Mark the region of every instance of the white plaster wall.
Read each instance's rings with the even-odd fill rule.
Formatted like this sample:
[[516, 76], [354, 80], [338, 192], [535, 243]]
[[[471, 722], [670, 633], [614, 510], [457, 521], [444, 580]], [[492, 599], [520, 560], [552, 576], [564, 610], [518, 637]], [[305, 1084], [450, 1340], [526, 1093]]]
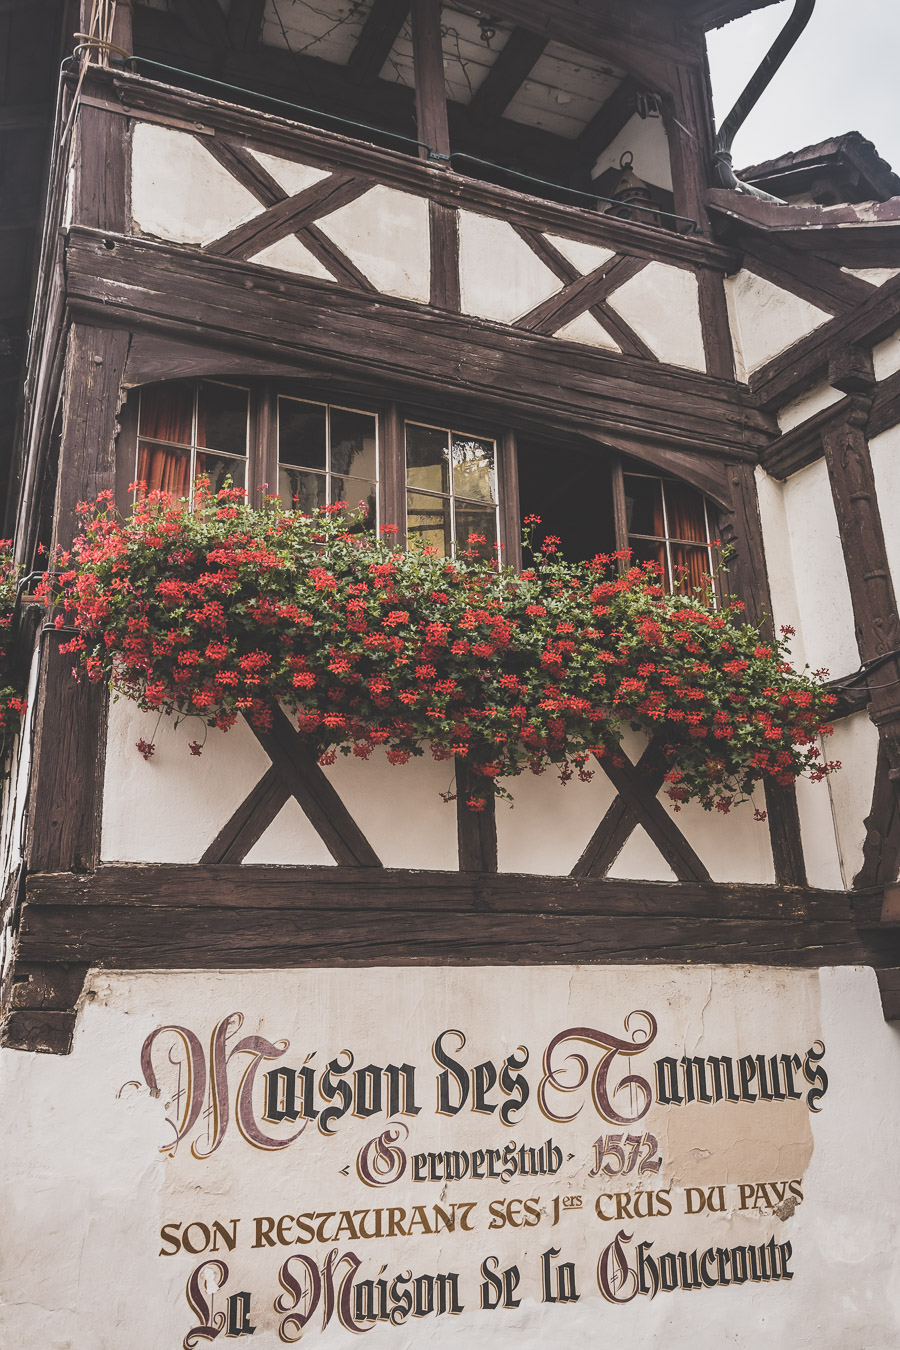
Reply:
[[289, 196], [296, 195], [331, 175], [330, 170], [322, 169], [279, 156], [248, 146], [248, 151], [268, 172]]
[[593, 777], [588, 784], [576, 778], [562, 786], [553, 767], [537, 776], [527, 772], [504, 783], [514, 795], [514, 806], [498, 800], [496, 808], [499, 871], [565, 876], [570, 873], [616, 795], [606, 776], [596, 764]]
[[426, 748], [425, 754], [404, 765], [391, 766], [378, 749], [368, 761], [338, 755], [334, 765], [324, 771], [385, 867], [457, 870], [458, 864], [456, 815], [456, 803], [445, 803], [439, 794], [454, 789], [454, 773], [452, 761], [436, 762]]
[[30, 786], [32, 751], [37, 688], [40, 665], [40, 644], [32, 656], [27, 691], [27, 708], [10, 751], [8, 770], [9, 775], [3, 786], [2, 855], [0, 862], [0, 873], [4, 890], [12, 873], [20, 864], [23, 854], [24, 817]]
[[821, 411], [844, 398], [844, 394], [830, 385], [823, 382], [802, 394], [777, 411], [777, 420], [781, 432], [785, 433], [802, 424]]
[[876, 379], [881, 381], [900, 370], [900, 330], [873, 347], [873, 362]]
[[834, 677], [857, 670], [859, 661], [848, 582], [825, 461], [820, 460], [794, 474], [782, 484], [757, 470], [760, 509], [775, 624], [795, 626], [798, 635], [792, 641], [792, 658], [798, 666], [808, 663], [812, 669], [827, 668]]
[[744, 882], [750, 884], [774, 884], [775, 878], [768, 823], [754, 820], [753, 808], [766, 809], [762, 789], [757, 788], [753, 801], [734, 807], [727, 815], [714, 810], [707, 812], [696, 802], [685, 803], [678, 812], [663, 788], [658, 798], [707, 868], [714, 882]]
[[[900, 1290], [895, 1255], [900, 1239], [900, 1171], [890, 1163], [900, 1147], [895, 1099], [900, 1080], [900, 1036], [883, 1021], [876, 980], [869, 969], [789, 970], [673, 966], [348, 970], [212, 973], [93, 973], [69, 1058], [0, 1052], [0, 1125], [15, 1145], [0, 1154], [5, 1234], [0, 1263], [0, 1340], [16, 1350], [155, 1350], [178, 1346], [196, 1320], [185, 1301], [185, 1279], [203, 1256], [160, 1256], [162, 1223], [239, 1219], [226, 1289], [252, 1291], [259, 1350], [276, 1350], [276, 1271], [287, 1254], [305, 1250], [324, 1260], [324, 1246], [251, 1249], [253, 1216], [473, 1200], [472, 1232], [333, 1245], [358, 1249], [367, 1274], [460, 1270], [465, 1312], [371, 1330], [368, 1344], [377, 1347], [591, 1347], [608, 1344], [694, 1350], [895, 1350], [900, 1340]], [[509, 1137], [535, 1146], [550, 1136], [564, 1148], [560, 1174], [548, 1183], [398, 1184], [368, 1191], [353, 1173], [357, 1150], [376, 1132], [371, 1121], [345, 1117], [330, 1140], [311, 1130], [284, 1152], [252, 1149], [232, 1121], [222, 1146], [206, 1161], [191, 1156], [185, 1142], [172, 1159], [157, 1150], [169, 1138], [175, 1076], [160, 1044], [156, 1061], [166, 1089], [154, 1099], [143, 1085], [139, 1061], [142, 1039], [159, 1025], [186, 1025], [206, 1043], [214, 1023], [240, 1008], [244, 1033], [291, 1040], [289, 1063], [315, 1050], [318, 1061], [350, 1046], [360, 1063], [413, 1062], [422, 1072], [421, 1113], [409, 1122], [411, 1149], [502, 1147]], [[641, 1182], [589, 1177], [595, 1136], [610, 1130], [588, 1101], [568, 1126], [543, 1119], [534, 1092], [547, 1039], [565, 1027], [596, 1027], [621, 1036], [628, 1012], [649, 1008], [659, 1020], [653, 1055], [793, 1053], [822, 1040], [830, 1087], [813, 1115], [804, 1102], [652, 1108], [639, 1128], [654, 1131], [663, 1163], [649, 1188], [670, 1187], [674, 1214], [619, 1224], [598, 1221], [592, 1207], [598, 1193], [636, 1192]], [[766, 1241], [791, 1242], [791, 1281], [665, 1294], [611, 1307], [597, 1294], [597, 1257], [620, 1228], [659, 1253]], [[469, 1040], [460, 1058], [473, 1065], [527, 1044], [532, 1095], [512, 1130], [490, 1116], [435, 1117], [429, 1042], [445, 1027], [462, 1027]], [[520, 1307], [490, 1312], [478, 1310], [479, 1263], [490, 1252], [521, 1269]], [[804, 1200], [784, 1215], [736, 1210], [736, 1184], [800, 1179]], [[552, 1243], [576, 1268], [580, 1298], [567, 1305], [540, 1303], [540, 1256]], [[488, 1202], [537, 1196], [537, 1227], [489, 1229]], [[726, 1211], [689, 1217], [682, 1212], [684, 1187], [728, 1186]], [[350, 1338], [333, 1324], [323, 1333], [317, 1316], [303, 1332], [303, 1344], [342, 1347]], [[552, 1225], [553, 1196], [582, 1195], [585, 1207]], [[647, 1053], [628, 1059], [627, 1072], [647, 1072]], [[247, 1058], [230, 1065], [232, 1094]]]
[[826, 759], [840, 761], [842, 768], [827, 778], [845, 887], [850, 887], [863, 862], [864, 822], [871, 810], [878, 744], [878, 731], [864, 711], [835, 722], [833, 735], [824, 741], [823, 748]]
[[[200, 757], [190, 754], [190, 740], [204, 741], [204, 728], [198, 718], [175, 728], [174, 719], [141, 712], [129, 699], [110, 703], [100, 855], [104, 861], [196, 862], [268, 768], [270, 762], [242, 718], [226, 733], [210, 728]], [[135, 747], [140, 738], [157, 746], [154, 755], [146, 762]]]
[[427, 302], [430, 296], [430, 264], [429, 207], [426, 199], [382, 185], [376, 185], [362, 196], [317, 221], [317, 226], [336, 243], [381, 292], [414, 301]]
[[726, 297], [738, 378], [744, 381], [756, 369], [784, 351], [832, 317], [818, 307], [746, 269], [725, 279]]
[[180, 243], [206, 245], [264, 210], [258, 200], [212, 157], [195, 136], [158, 125], [138, 122], [133, 131], [131, 200], [135, 231]]
[[505, 221], [461, 209], [459, 216], [460, 283], [462, 312], [504, 323], [512, 323], [561, 289], [562, 284], [555, 275]]
[[[836, 833], [831, 794], [827, 781], [814, 783], [805, 776], [796, 781], [796, 794], [807, 880], [811, 886], [827, 889], [842, 889], [844, 882]], [[824, 758], [833, 759], [835, 755], [828, 753], [831, 737], [819, 744]]]
[[293, 235], [289, 235], [268, 246], [251, 257], [249, 261], [277, 269], [328, 281], [335, 281], [334, 276], [302, 242]]
[[861, 279], [868, 281], [874, 285], [881, 286], [900, 273], [900, 268], [886, 267], [875, 267], [853, 268], [844, 267], [842, 270]]
[[577, 316], [555, 332], [555, 337], [613, 351], [620, 352], [621, 348], [615, 340], [590, 313], [585, 312]]
[[614, 250], [595, 244], [547, 233], [544, 238], [584, 275], [595, 270], [615, 256]]
[[622, 154], [629, 150], [633, 155], [633, 168], [636, 175], [645, 181], [672, 192], [673, 185], [668, 138], [661, 118], [641, 118], [636, 112], [623, 129], [598, 158], [592, 170], [592, 177], [596, 178], [608, 168], [619, 167]]
[[647, 344], [661, 361], [694, 370], [706, 370], [697, 278], [693, 272], [654, 261], [608, 296], [608, 302]]
[[900, 426], [895, 426], [869, 440], [869, 446], [885, 542], [895, 593], [900, 596]]

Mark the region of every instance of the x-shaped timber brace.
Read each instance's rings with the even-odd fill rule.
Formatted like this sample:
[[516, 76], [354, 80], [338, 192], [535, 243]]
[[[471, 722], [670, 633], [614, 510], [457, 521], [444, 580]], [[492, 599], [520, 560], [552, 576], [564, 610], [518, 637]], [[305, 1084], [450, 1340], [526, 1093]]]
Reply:
[[[286, 238], [294, 236], [341, 285], [375, 294], [378, 289], [316, 222], [363, 196], [377, 184], [375, 180], [340, 170], [290, 196], [247, 148], [235, 142], [199, 135], [200, 144], [266, 208], [256, 216], [207, 245], [205, 251], [238, 261], [251, 260], [264, 250]], [[625, 354], [657, 362], [654, 352], [608, 302], [610, 295], [648, 266], [649, 258], [615, 254], [585, 276], [536, 229], [514, 224], [516, 233], [563, 284], [560, 290], [510, 325], [520, 330], [550, 336], [582, 314], [589, 314]], [[460, 301], [457, 209], [432, 199], [430, 203], [432, 304], [459, 312]]]
[[[272, 764], [205, 851], [202, 864], [241, 863], [290, 798], [294, 797], [339, 866], [382, 867], [382, 863], [315, 758], [278, 704], [272, 704], [272, 730], [252, 729]], [[622, 753], [597, 761], [618, 792], [570, 875], [578, 877], [605, 877], [636, 826], [641, 825], [680, 881], [711, 881], [711, 875], [656, 796], [663, 782], [664, 765], [655, 742], [650, 743], [636, 766]], [[456, 759], [456, 777], [459, 866], [461, 871], [496, 872], [498, 866], [494, 792], [490, 781], [474, 775], [464, 760]], [[470, 811], [466, 799], [474, 792], [485, 800], [483, 811]]]

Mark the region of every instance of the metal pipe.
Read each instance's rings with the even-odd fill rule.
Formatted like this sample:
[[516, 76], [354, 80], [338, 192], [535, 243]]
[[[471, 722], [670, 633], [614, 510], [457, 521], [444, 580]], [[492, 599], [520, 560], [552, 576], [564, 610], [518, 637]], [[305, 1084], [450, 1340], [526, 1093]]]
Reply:
[[816, 0], [796, 0], [793, 11], [764, 58], [722, 123], [716, 137], [714, 156], [715, 175], [719, 185], [774, 203], [784, 205], [782, 200], [738, 179], [733, 170], [731, 151], [734, 137], [805, 29], [814, 11]]

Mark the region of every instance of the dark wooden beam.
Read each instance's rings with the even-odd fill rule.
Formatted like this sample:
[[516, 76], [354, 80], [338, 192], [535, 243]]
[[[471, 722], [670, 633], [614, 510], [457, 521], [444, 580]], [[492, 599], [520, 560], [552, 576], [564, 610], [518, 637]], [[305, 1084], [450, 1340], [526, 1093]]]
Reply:
[[[101, 685], [73, 678], [71, 657], [60, 654], [58, 636], [46, 634], [39, 678], [35, 719], [36, 736], [28, 817], [27, 864], [31, 870], [76, 870], [92, 866], [99, 856], [105, 749], [107, 690]], [[62, 427], [53, 532], [53, 546], [68, 549], [78, 528], [77, 502], [94, 499], [101, 489], [115, 490], [114, 438], [130, 337], [126, 331], [75, 324], [68, 331]]]
[[231, 0], [227, 18], [228, 36], [232, 47], [238, 50], [251, 50], [260, 42], [266, 0]]
[[378, 76], [409, 14], [411, 0], [374, 0], [359, 37], [346, 65], [346, 77], [353, 83], [363, 86], [370, 85]]
[[417, 136], [429, 149], [420, 149], [420, 155], [427, 158], [431, 155], [450, 156], [450, 143], [443, 61], [440, 0], [411, 0], [411, 14], [415, 76], [415, 88]]
[[[491, 780], [474, 773], [464, 759], [455, 757], [455, 772], [459, 869], [464, 872], [497, 873], [497, 838], [494, 785]], [[484, 803], [482, 809], [471, 809], [469, 805], [470, 798]]]
[[[869, 450], [867, 428], [873, 402], [871, 395], [855, 394], [848, 396], [843, 423], [825, 429], [822, 440], [847, 573], [860, 658], [863, 664], [900, 649], [900, 623]], [[900, 834], [897, 817], [900, 800], [900, 658], [895, 657], [881, 664], [870, 686], [869, 716], [879, 731], [879, 757], [871, 810], [868, 816], [863, 868], [853, 883], [865, 886], [875, 876], [891, 873], [890, 880], [895, 880], [900, 859]]]
[[892, 776], [892, 765], [884, 745], [880, 745], [870, 810], [864, 822], [866, 833], [863, 849], [863, 865], [852, 881], [855, 889], [864, 889], [874, 886], [889, 886], [895, 882], [900, 868], [900, 805]]
[[844, 315], [831, 320], [755, 371], [750, 378], [750, 390], [760, 407], [780, 406], [812, 381], [813, 376], [826, 370], [833, 351], [846, 344], [873, 345], [891, 333], [897, 327], [897, 315], [900, 308], [900, 275], [875, 290], [869, 298]]
[[323, 965], [520, 964], [651, 962], [755, 963], [794, 966], [861, 963], [867, 955], [854, 930], [848, 894], [773, 887], [687, 883], [675, 884], [499, 874], [394, 871], [385, 869], [238, 866], [107, 866], [90, 876], [50, 875], [30, 877], [20, 924], [19, 959], [32, 965], [48, 961], [131, 969], [282, 968]]
[[246, 223], [235, 228], [208, 246], [210, 252], [229, 258], [246, 259], [289, 234], [295, 233], [314, 221], [363, 195], [372, 186], [370, 182], [340, 173], [335, 173], [296, 194], [279, 201]]
[[266, 772], [251, 792], [207, 848], [200, 860], [201, 864], [217, 864], [242, 863], [247, 854], [263, 835], [292, 795], [279, 770], [272, 766]]
[[654, 794], [645, 778], [631, 762], [623, 755], [605, 756], [599, 761], [601, 767], [680, 881], [710, 881], [709, 873], [702, 861]]
[[295, 798], [337, 863], [347, 866], [364, 867], [380, 867], [380, 860], [321, 768], [315, 755], [303, 742], [279, 706], [272, 704], [272, 730], [265, 731], [250, 725], [284, 784]]
[[281, 274], [275, 279], [264, 269], [139, 239], [118, 237], [110, 250], [108, 234], [89, 234], [72, 227], [66, 240], [69, 305], [133, 327], [227, 347], [239, 344], [246, 360], [263, 352], [289, 362], [308, 358], [352, 379], [391, 380], [398, 391], [415, 386], [417, 399], [439, 390], [442, 398], [465, 394], [467, 406], [525, 425], [580, 429], [593, 438], [620, 433], [638, 441], [643, 435], [662, 465], [667, 451], [677, 452], [680, 477], [691, 473], [691, 459], [728, 454], [755, 460], [757, 446], [768, 443], [767, 420], [747, 410], [736, 385], [656, 365], [653, 381], [647, 381], [644, 363], [596, 350], [576, 351], [572, 345], [393, 299]]
[[461, 307], [459, 260], [459, 213], [456, 208], [447, 206], [432, 199], [429, 204], [431, 285], [430, 294], [430, 305], [458, 313]]
[[579, 134], [574, 143], [574, 160], [577, 171], [587, 180], [589, 192], [590, 171], [599, 155], [622, 131], [636, 111], [636, 102], [639, 86], [632, 77], [626, 76], [616, 87]]
[[547, 44], [546, 37], [516, 26], [512, 31], [485, 78], [474, 94], [469, 105], [470, 114], [473, 120], [485, 124], [500, 118], [543, 53]]
[[580, 314], [591, 310], [594, 306], [607, 299], [611, 293], [646, 267], [644, 260], [632, 257], [620, 256], [610, 259], [592, 272], [578, 278], [517, 321], [515, 326], [526, 330], [550, 334]]
[[191, 36], [199, 42], [210, 45], [214, 49], [223, 51], [231, 45], [231, 39], [225, 15], [217, 0], [174, 0], [175, 13]]
[[[746, 620], [758, 626], [763, 636], [774, 637], [771, 599], [758, 497], [753, 469], [748, 464], [730, 466], [731, 510], [721, 516], [719, 527], [723, 542], [732, 554], [727, 584], [744, 603]], [[776, 878], [779, 884], [805, 886], [807, 879], [795, 786], [780, 786], [766, 779], [764, 786], [770, 841]]]
[[737, 235], [745, 253], [745, 265], [766, 279], [834, 315], [842, 315], [868, 299], [878, 290], [873, 284], [844, 272], [841, 267], [819, 258], [808, 252], [798, 252], [757, 232], [742, 231]]
[[[605, 877], [636, 826], [640, 823], [638, 816], [625, 798], [619, 794], [611, 804], [571, 872], [572, 877]], [[645, 775], [646, 793], [655, 797], [663, 785], [665, 768], [658, 760], [656, 746], [651, 742], [635, 766], [637, 773]]]

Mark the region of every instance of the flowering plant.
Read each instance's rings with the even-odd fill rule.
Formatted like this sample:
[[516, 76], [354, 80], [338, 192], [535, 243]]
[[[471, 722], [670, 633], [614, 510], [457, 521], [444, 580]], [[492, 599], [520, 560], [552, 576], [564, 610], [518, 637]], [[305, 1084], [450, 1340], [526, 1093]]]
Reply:
[[19, 725], [28, 704], [22, 696], [22, 684], [14, 663], [14, 635], [13, 626], [20, 570], [13, 558], [11, 540], [0, 540], [0, 752], [5, 752]]
[[[274, 702], [290, 707], [302, 736], [327, 764], [340, 752], [366, 758], [380, 745], [393, 765], [405, 763], [428, 745], [437, 760], [461, 755], [486, 783], [556, 765], [563, 780], [590, 776], [593, 758], [617, 757], [624, 724], [645, 728], [660, 745], [671, 798], [726, 810], [764, 777], [787, 784], [803, 772], [820, 779], [836, 765], [822, 764], [817, 744], [834, 700], [815, 679], [794, 672], [786, 660], [786, 638], [768, 642], [741, 620], [739, 601], [717, 610], [695, 598], [666, 594], [655, 564], [630, 565], [627, 551], [576, 565], [561, 558], [553, 538], [534, 548], [535, 565], [521, 573], [480, 560], [478, 537], [455, 559], [398, 547], [394, 525], [375, 536], [338, 505], [309, 515], [280, 509], [275, 501], [254, 509], [235, 488], [212, 493], [201, 483], [193, 505], [142, 489], [127, 520], [116, 518], [109, 492], [100, 494], [70, 552], [61, 558], [59, 625], [73, 624], [78, 633], [68, 644], [94, 680], [106, 680], [145, 709], [201, 718], [209, 726], [227, 729], [242, 712], [259, 730], [270, 727]], [[474, 791], [468, 805], [478, 810], [485, 800]]]

